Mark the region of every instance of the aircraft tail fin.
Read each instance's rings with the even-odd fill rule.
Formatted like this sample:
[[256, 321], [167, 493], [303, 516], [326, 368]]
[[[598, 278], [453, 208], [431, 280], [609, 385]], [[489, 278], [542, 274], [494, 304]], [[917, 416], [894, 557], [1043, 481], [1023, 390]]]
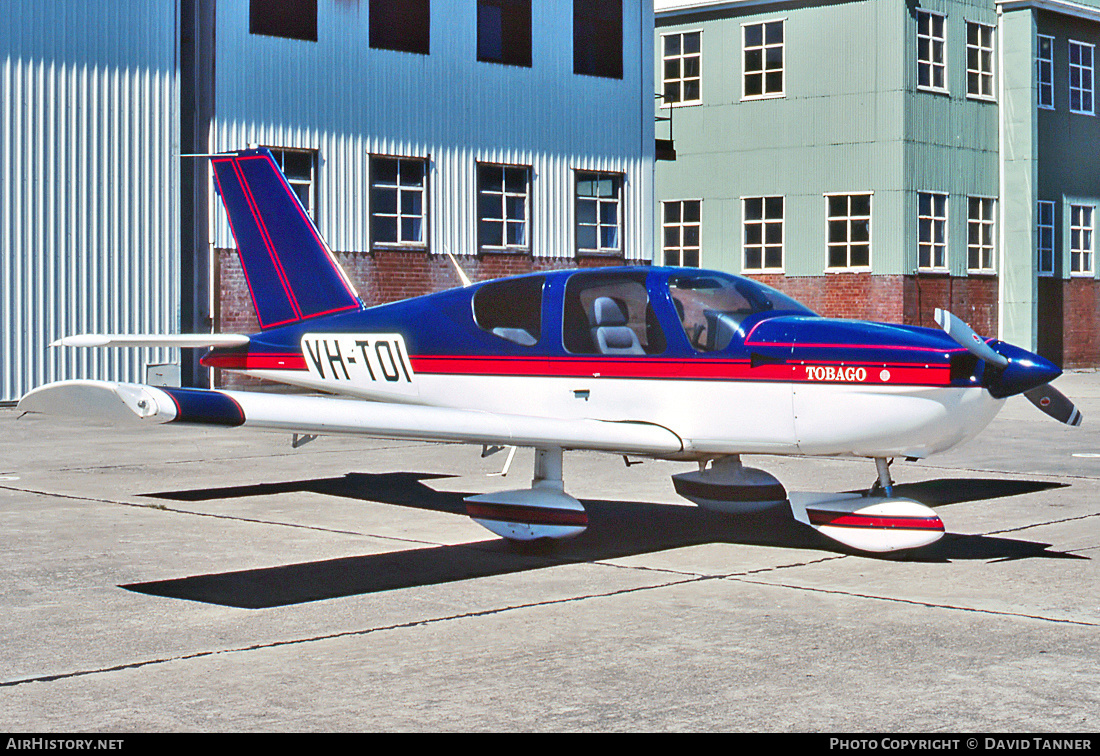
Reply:
[[227, 213], [261, 329], [291, 324], [304, 319], [362, 307], [360, 298], [268, 150], [259, 148], [218, 155], [212, 159], [218, 190]]

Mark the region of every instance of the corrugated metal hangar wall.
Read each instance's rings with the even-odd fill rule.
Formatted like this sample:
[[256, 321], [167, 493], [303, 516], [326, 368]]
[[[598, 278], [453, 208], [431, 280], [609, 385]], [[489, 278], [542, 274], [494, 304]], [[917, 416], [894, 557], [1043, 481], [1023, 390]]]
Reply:
[[44, 0], [32, 3], [0, 0], [0, 167], [0, 400], [12, 400], [46, 381], [78, 376], [140, 380], [146, 364], [179, 360], [166, 350], [79, 350], [47, 347], [62, 335], [85, 332], [170, 332], [179, 330], [179, 162], [173, 155], [179, 138], [176, 32], [177, 10], [173, 2]]
[[[381, 49], [371, 43], [370, 8], [388, 5], [380, 0], [306, 0], [269, 5], [310, 8], [316, 25], [305, 38], [287, 38], [255, 29], [246, 0], [106, 0], [92, 4], [72, 0], [0, 1], [0, 99], [4, 118], [0, 147], [0, 400], [12, 400], [41, 383], [68, 377], [142, 381], [148, 363], [182, 362], [184, 384], [206, 379], [185, 351], [49, 348], [50, 341], [75, 332], [165, 333], [209, 330], [219, 305], [212, 297], [226, 249], [234, 246], [205, 161], [178, 155], [244, 148], [253, 143], [280, 149], [309, 151], [314, 161], [311, 208], [331, 247], [343, 256], [385, 252], [371, 236], [370, 171], [372, 156], [423, 158], [428, 166], [426, 236], [418, 250], [428, 262], [442, 254], [478, 255], [478, 165], [524, 165], [530, 177], [526, 265], [571, 265], [578, 254], [576, 204], [579, 171], [619, 176], [621, 236], [608, 261], [651, 259], [653, 178], [652, 3], [638, 0], [546, 0], [530, 4], [528, 61], [503, 65], [482, 59], [477, 33], [480, 2], [412, 2], [431, 11], [430, 55]], [[621, 18], [621, 72], [583, 76], [576, 70], [574, 12], [607, 13]]]

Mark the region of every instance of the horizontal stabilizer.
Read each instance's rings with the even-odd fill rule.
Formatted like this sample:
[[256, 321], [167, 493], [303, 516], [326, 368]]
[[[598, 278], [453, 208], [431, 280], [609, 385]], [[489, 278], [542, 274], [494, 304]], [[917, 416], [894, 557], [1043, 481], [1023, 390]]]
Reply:
[[377, 438], [595, 450], [629, 454], [662, 456], [679, 453], [684, 448], [681, 438], [666, 428], [651, 423], [605, 421], [593, 419], [571, 420], [328, 397], [159, 387], [96, 381], [66, 381], [45, 385], [25, 395], [19, 404], [20, 411], [103, 419], [113, 421], [138, 418], [152, 424], [175, 422], [247, 427], [302, 434], [354, 434]]
[[249, 343], [249, 336], [242, 334], [83, 334], [63, 337], [51, 343], [50, 346], [93, 347], [159, 347], [204, 348], [240, 346]]

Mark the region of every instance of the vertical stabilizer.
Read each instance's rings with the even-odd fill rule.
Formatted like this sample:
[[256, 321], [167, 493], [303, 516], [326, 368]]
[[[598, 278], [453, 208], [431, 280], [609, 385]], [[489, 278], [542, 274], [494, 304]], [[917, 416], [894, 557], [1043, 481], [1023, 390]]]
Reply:
[[218, 156], [212, 159], [218, 190], [225, 207], [260, 325], [263, 329], [290, 324], [303, 319], [360, 308], [361, 301], [268, 150], [254, 149]]

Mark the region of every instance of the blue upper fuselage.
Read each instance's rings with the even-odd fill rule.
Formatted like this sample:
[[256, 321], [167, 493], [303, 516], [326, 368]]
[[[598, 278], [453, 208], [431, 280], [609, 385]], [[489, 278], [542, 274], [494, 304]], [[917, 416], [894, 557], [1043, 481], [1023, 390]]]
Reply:
[[[730, 365], [730, 379], [785, 380], [789, 372], [797, 380], [843, 382], [882, 382], [964, 386], [982, 385], [985, 367], [942, 330], [820, 317], [788, 296], [750, 279], [707, 270], [643, 266], [555, 271], [501, 279], [353, 311], [314, 318], [254, 334], [247, 348], [212, 351], [203, 364], [234, 368], [233, 356], [300, 353], [303, 334], [400, 333], [411, 359], [450, 356], [629, 362], [644, 372], [644, 362], [688, 365], [710, 360], [708, 377], [722, 378], [713, 371], [719, 362]], [[993, 346], [1007, 355], [1038, 357], [996, 341]], [[1058, 369], [1046, 362], [1043, 384], [1057, 375]]]

